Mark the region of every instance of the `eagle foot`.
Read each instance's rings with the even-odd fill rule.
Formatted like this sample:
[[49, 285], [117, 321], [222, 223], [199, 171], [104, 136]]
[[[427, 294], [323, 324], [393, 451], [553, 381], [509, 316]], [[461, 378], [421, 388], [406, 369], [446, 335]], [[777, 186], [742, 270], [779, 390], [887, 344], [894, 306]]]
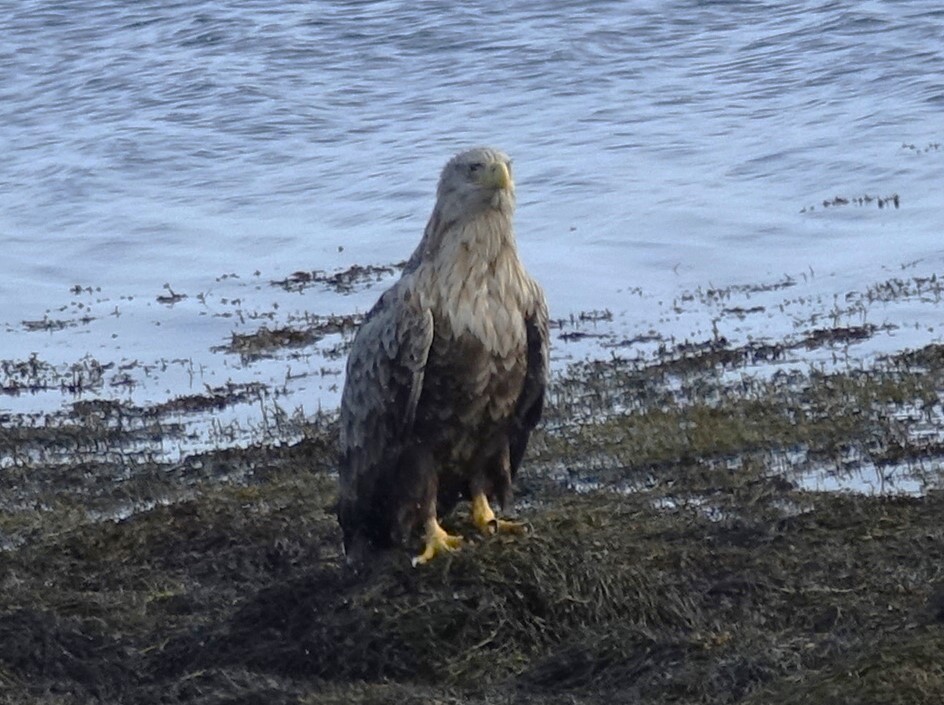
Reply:
[[426, 523], [425, 546], [424, 550], [420, 555], [413, 557], [411, 562], [414, 567], [428, 562], [438, 555], [445, 553], [452, 553], [459, 549], [463, 542], [463, 537], [449, 534], [441, 527], [436, 519], [432, 518]]
[[489, 535], [503, 534], [520, 535], [528, 535], [532, 530], [530, 525], [522, 522], [503, 520], [494, 517], [488, 524], [486, 532]]
[[523, 535], [529, 533], [529, 528], [526, 524], [497, 518], [484, 494], [476, 494], [472, 500], [472, 520], [474, 524], [483, 535], [489, 536], [501, 534]]

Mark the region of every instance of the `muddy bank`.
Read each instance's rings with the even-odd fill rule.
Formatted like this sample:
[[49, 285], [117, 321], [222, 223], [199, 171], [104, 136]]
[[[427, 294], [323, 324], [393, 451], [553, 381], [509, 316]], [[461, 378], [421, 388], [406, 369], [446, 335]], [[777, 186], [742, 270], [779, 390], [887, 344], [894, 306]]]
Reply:
[[[164, 409], [127, 410], [92, 405], [53, 427], [0, 426], [0, 697], [9, 703], [610, 703], [938, 703], [944, 701], [944, 494], [942, 488], [944, 355], [939, 345], [895, 356], [870, 366], [748, 375], [742, 363], [764, 352], [716, 340], [666, 349], [658, 361], [583, 362], [556, 379], [548, 415], [519, 482], [514, 512], [534, 529], [528, 537], [479, 539], [459, 511], [445, 525], [470, 539], [460, 553], [414, 570], [407, 551], [390, 556], [362, 575], [344, 569], [335, 517], [335, 429], [330, 414], [310, 421], [299, 442], [221, 448], [172, 463], [130, 454], [128, 434], [161, 433]], [[812, 478], [871, 478], [860, 493], [814, 491]], [[57, 442], [65, 450], [53, 457], [37, 450]]]

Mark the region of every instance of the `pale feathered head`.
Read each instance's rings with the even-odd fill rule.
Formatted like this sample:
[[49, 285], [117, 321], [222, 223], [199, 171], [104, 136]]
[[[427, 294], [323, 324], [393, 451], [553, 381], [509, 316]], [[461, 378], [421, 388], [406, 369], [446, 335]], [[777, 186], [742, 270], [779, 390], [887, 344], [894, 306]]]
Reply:
[[456, 222], [475, 217], [488, 210], [498, 210], [509, 216], [514, 211], [515, 195], [510, 158], [498, 149], [480, 147], [463, 151], [451, 159], [443, 169], [438, 185], [436, 209], [444, 222]]
[[486, 147], [479, 147], [460, 152], [446, 164], [441, 174], [437, 191], [437, 200], [422, 239], [406, 266], [405, 272], [413, 271], [424, 259], [433, 258], [452, 234], [469, 233], [467, 225], [475, 221], [473, 232], [485, 233], [513, 246], [512, 218], [515, 206], [515, 194], [510, 158], [500, 150]]

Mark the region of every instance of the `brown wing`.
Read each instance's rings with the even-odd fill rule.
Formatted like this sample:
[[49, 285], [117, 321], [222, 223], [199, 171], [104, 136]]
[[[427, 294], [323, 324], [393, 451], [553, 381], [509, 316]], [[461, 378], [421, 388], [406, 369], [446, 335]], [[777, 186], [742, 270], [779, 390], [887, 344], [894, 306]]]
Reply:
[[510, 469], [513, 478], [521, 463], [531, 432], [540, 419], [542, 414], [548, 377], [549, 355], [548, 309], [543, 293], [535, 284], [537, 293], [534, 309], [526, 319], [527, 347], [527, 371], [522, 391], [516, 403], [512, 426], [509, 435]]
[[433, 336], [433, 319], [430, 311], [419, 307], [417, 298], [410, 290], [411, 277], [406, 276], [384, 294], [368, 314], [355, 337], [347, 364], [347, 374], [340, 408], [340, 490], [339, 517], [347, 545], [351, 536], [360, 531], [370, 533], [369, 522], [378, 520], [378, 492], [382, 491], [385, 479], [394, 474], [401, 454], [411, 438], [428, 355]]

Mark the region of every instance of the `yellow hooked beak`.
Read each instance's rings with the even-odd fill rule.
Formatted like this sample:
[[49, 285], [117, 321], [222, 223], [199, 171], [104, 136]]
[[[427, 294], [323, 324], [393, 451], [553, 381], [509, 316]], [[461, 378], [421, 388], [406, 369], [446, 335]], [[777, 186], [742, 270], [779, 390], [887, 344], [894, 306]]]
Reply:
[[480, 178], [480, 183], [485, 187], [497, 189], [510, 189], [514, 184], [506, 164], [501, 161], [490, 163], [486, 165]]

